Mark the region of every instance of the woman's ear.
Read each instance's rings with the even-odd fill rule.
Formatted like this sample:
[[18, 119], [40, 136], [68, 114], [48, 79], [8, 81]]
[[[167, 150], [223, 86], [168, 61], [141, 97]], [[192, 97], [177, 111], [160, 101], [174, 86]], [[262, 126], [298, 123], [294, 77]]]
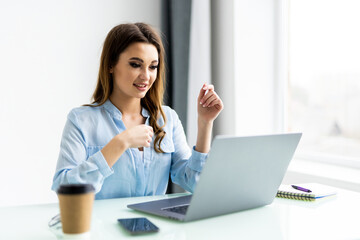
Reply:
[[109, 71], [112, 75], [113, 71], [113, 67], [112, 66], [109, 70]]

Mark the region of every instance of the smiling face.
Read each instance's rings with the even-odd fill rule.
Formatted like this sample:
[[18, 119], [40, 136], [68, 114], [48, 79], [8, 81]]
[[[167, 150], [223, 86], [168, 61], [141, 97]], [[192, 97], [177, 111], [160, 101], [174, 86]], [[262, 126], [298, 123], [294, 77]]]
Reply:
[[153, 84], [157, 77], [158, 59], [159, 58], [157, 49], [153, 44], [139, 42], [129, 45], [120, 55], [118, 61], [115, 66], [110, 69], [110, 72], [113, 76], [113, 90], [112, 94], [127, 98], [138, 98], [139, 100], [144, 97]]

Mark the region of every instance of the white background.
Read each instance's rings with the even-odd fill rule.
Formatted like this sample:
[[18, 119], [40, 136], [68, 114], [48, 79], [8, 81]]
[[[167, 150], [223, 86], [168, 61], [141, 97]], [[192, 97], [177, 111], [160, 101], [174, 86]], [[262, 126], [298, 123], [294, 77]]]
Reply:
[[275, 0], [268, 1], [266, 0], [239, 0], [234, 2], [234, 43], [234, 54], [235, 64], [234, 68], [235, 82], [234, 93], [236, 105], [235, 111], [236, 125], [236, 133], [240, 135], [265, 134], [283, 130], [276, 128], [276, 118], [275, 106], [277, 105], [275, 93], [277, 86], [276, 63], [281, 59], [277, 53], [278, 49], [276, 39], [277, 41], [278, 26], [276, 21], [277, 17], [277, 9], [279, 2]]
[[103, 42], [110, 29], [120, 23], [142, 21], [149, 23], [159, 29], [160, 25], [160, 0], [135, 0], [130, 1], [122, 0], [91, 1], [87, 0], [42, 0], [32, 1], [20, 0], [4, 1], [0, 0], [0, 154], [0, 206], [8, 205], [42, 203], [56, 201], [56, 195], [50, 189], [58, 155], [61, 136], [68, 112], [73, 108], [89, 102], [96, 83], [99, 61]]

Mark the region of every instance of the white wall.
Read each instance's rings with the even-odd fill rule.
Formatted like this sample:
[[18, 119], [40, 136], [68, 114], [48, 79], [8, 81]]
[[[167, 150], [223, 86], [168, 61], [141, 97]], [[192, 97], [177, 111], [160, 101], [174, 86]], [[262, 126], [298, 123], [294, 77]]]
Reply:
[[205, 82], [211, 85], [211, 24], [210, 7], [211, 5], [210, 0], [192, 0], [191, 13], [190, 43], [189, 64], [189, 72], [187, 114], [187, 128], [186, 135], [189, 146], [193, 146], [196, 144], [197, 136], [197, 100], [200, 89]]
[[275, 50], [276, 44], [275, 39], [276, 35], [275, 22], [275, 0], [239, 0], [234, 2], [235, 20], [234, 20], [235, 56], [235, 87], [236, 91], [235, 95], [236, 109], [236, 133], [240, 135], [255, 134], [262, 134], [274, 131], [274, 104], [275, 62]]
[[279, 63], [284, 54], [279, 51], [279, 38], [282, 33], [278, 23], [280, 16], [278, 16], [279, 10], [282, 0], [212, 0], [211, 4], [212, 22], [211, 34], [212, 58], [212, 78], [217, 91], [222, 98], [225, 108], [215, 123], [215, 134], [245, 135], [262, 134], [282, 131], [283, 110], [278, 101], [284, 101], [279, 82], [284, 77], [279, 75], [283, 61]]
[[40, 0], [34, 1], [20, 0], [0, 1], [0, 102], [0, 206], [9, 205], [43, 203], [56, 201], [56, 195], [50, 189], [57, 159], [62, 131], [68, 113], [70, 109], [89, 102], [96, 82], [99, 60], [103, 42], [109, 30], [117, 24], [126, 22], [143, 21], [151, 24], [157, 28], [160, 28], [160, 6], [161, 0], [135, 0], [131, 1], [123, 0], [90, 1], [86, 0]]
[[238, 104], [234, 104], [235, 94], [239, 93], [235, 87], [237, 79], [234, 78], [234, 73], [236, 65], [234, 63], [234, 15], [234, 0], [212, 0], [211, 3], [211, 45], [212, 49], [211, 64], [212, 64], [211, 68], [212, 80], [217, 93], [222, 99], [224, 105], [224, 109], [214, 123], [214, 136], [221, 134], [233, 134], [236, 127], [235, 110]]

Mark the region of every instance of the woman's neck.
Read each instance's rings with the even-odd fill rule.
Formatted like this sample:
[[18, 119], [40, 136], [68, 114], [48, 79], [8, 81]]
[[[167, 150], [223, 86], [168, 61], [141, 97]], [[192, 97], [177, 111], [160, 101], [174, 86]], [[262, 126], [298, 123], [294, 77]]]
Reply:
[[112, 102], [114, 106], [118, 108], [123, 115], [134, 115], [141, 114], [142, 107], [141, 106], [141, 99], [133, 98], [124, 98], [120, 96], [111, 95], [110, 97], [110, 101]]

